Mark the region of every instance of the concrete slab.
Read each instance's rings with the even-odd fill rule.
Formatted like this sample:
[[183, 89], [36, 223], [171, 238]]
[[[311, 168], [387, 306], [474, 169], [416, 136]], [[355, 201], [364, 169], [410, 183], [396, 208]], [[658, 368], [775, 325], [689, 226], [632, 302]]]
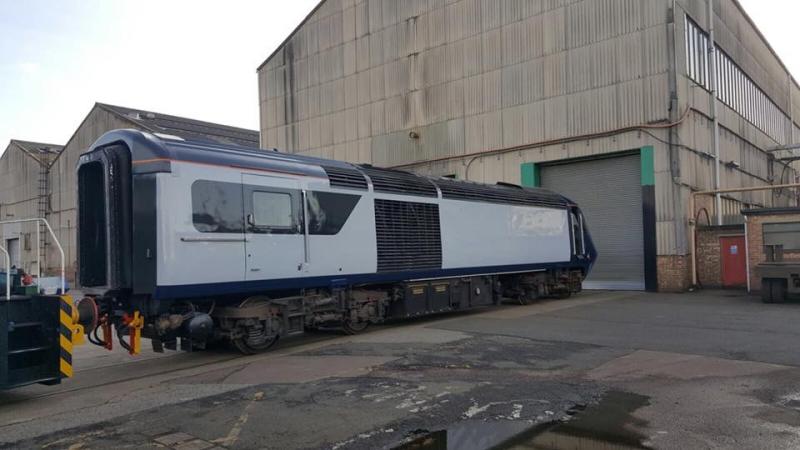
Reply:
[[787, 366], [746, 361], [741, 361], [693, 355], [646, 351], [637, 351], [606, 363], [588, 372], [587, 377], [594, 380], [603, 381], [620, 381], [650, 377], [660, 377], [684, 380], [690, 380], [700, 378], [718, 378], [762, 375], [781, 370], [787, 370]]
[[[74, 380], [52, 390], [40, 387], [0, 394], [0, 446], [65, 448], [156, 447], [158, 438], [182, 432], [185, 439], [173, 444], [238, 448], [317, 448], [360, 449], [385, 447], [417, 437], [419, 430], [451, 430], [454, 438], [458, 429], [474, 430], [473, 425], [502, 423], [497, 428], [518, 430], [570, 416], [586, 405], [605, 405], [612, 396], [638, 399], [625, 421], [654, 448], [800, 448], [800, 387], [800, 356], [796, 350], [800, 305], [764, 305], [748, 297], [727, 292], [674, 295], [605, 292], [586, 293], [564, 302], [547, 301], [524, 307], [513, 306], [383, 326], [361, 336], [314, 334], [284, 343], [271, 353], [246, 358], [227, 352], [172, 355], [133, 362], [88, 355], [88, 368]], [[559, 429], [540, 439], [575, 443], [575, 438]]]
[[184, 384], [210, 384], [255, 385], [269, 383], [304, 383], [334, 377], [343, 378], [361, 376], [369, 373], [374, 366], [380, 366], [397, 358], [392, 357], [360, 356], [284, 356], [279, 358], [259, 361], [233, 368], [223, 370], [224, 376], [220, 377], [209, 376], [220, 373], [216, 371], [210, 372], [196, 376], [183, 378], [177, 382]]

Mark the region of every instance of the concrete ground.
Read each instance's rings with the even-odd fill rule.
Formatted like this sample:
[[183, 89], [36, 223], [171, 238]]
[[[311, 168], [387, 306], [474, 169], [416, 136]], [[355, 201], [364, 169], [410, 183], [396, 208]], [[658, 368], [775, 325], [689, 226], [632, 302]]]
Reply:
[[679, 295], [605, 292], [585, 293], [568, 300], [546, 301], [527, 306], [510, 306], [377, 327], [360, 336], [348, 337], [333, 333], [316, 333], [282, 343], [271, 353], [244, 358], [227, 349], [198, 353], [148, 354], [133, 360], [121, 352], [107, 353], [88, 345], [76, 353], [77, 376], [57, 387], [33, 386], [0, 394], [0, 448], [160, 448], [183, 449], [228, 448], [392, 448], [405, 443], [407, 448], [489, 448], [502, 442], [501, 448], [754, 448], [800, 448], [800, 304], [766, 305], [740, 293], [719, 291]]

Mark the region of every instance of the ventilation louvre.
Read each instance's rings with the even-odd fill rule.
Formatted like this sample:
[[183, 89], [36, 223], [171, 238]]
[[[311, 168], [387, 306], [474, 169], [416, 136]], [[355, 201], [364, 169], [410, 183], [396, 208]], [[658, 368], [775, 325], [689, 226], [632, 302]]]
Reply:
[[439, 207], [435, 204], [431, 204], [375, 199], [375, 215], [377, 242], [378, 264], [378, 272], [388, 272], [427, 269], [440, 269], [442, 265], [442, 250], [439, 215]]
[[565, 198], [553, 192], [542, 189], [531, 189], [508, 185], [487, 185], [462, 181], [453, 181], [441, 178], [435, 181], [442, 193], [442, 198], [449, 199], [520, 205], [565, 208], [568, 202]]
[[363, 174], [354, 168], [352, 169], [342, 167], [322, 166], [328, 176], [331, 186], [352, 189], [367, 190], [368, 186], [367, 181]]
[[430, 179], [406, 172], [394, 170], [381, 169], [370, 166], [359, 166], [360, 170], [370, 177], [375, 192], [431, 197], [437, 197], [438, 193], [436, 186]]

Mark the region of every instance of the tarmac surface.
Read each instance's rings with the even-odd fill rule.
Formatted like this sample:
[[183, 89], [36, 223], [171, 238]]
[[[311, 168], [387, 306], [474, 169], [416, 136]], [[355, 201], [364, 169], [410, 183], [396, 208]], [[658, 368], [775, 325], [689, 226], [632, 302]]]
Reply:
[[800, 304], [767, 305], [738, 292], [708, 291], [676, 295], [621, 292], [587, 292], [567, 300], [549, 300], [526, 306], [506, 305], [490, 309], [380, 326], [358, 336], [318, 332], [280, 343], [272, 352], [245, 358], [226, 348], [199, 353], [149, 353], [133, 359], [121, 351], [109, 353], [89, 345], [75, 352], [76, 376], [56, 387], [32, 386], [0, 394], [0, 448], [88, 449], [93, 448], [167, 448], [179, 450], [221, 448], [328, 448], [332, 449], [413, 448], [481, 449], [486, 448], [624, 449], [633, 448], [800, 448]]

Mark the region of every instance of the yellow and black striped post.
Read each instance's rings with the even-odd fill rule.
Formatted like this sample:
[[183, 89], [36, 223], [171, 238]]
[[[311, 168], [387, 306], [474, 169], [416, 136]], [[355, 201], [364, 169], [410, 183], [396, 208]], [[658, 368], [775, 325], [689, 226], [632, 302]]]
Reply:
[[62, 378], [69, 378], [73, 376], [72, 356], [74, 343], [75, 328], [75, 321], [73, 320], [74, 308], [72, 297], [68, 295], [60, 296], [60, 330], [59, 334], [60, 346], [60, 371]]

